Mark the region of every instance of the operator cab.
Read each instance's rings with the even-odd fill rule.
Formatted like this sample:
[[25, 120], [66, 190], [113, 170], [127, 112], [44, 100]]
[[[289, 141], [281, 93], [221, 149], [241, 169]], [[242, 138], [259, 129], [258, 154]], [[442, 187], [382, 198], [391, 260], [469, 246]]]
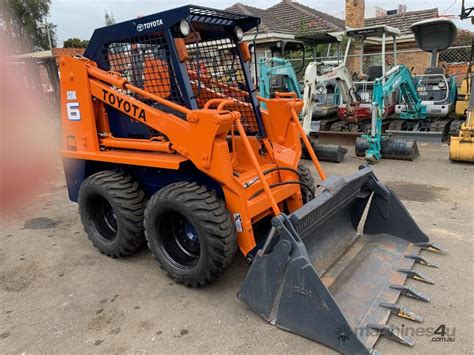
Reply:
[[[312, 52], [314, 60], [317, 64], [317, 69], [318, 75], [323, 75], [335, 68], [343, 63], [345, 58], [341, 50], [342, 37], [340, 33], [329, 33], [319, 34], [311, 34], [298, 36], [297, 38], [303, 41], [313, 49]], [[315, 100], [317, 104], [314, 106], [313, 117], [319, 119], [334, 116], [337, 112], [338, 106], [340, 99], [339, 89], [335, 78], [327, 81], [318, 83], [315, 95]], [[304, 82], [300, 81], [299, 85], [302, 93], [304, 90]]]
[[[359, 78], [368, 81], [373, 81], [377, 78], [383, 76], [390, 68], [392, 66], [396, 65], [397, 37], [401, 35], [400, 30], [389, 26], [382, 25], [380, 26], [374, 26], [351, 29], [346, 31], [345, 34], [351, 41], [356, 40], [361, 41], [360, 51]], [[376, 65], [373, 64], [368, 66], [367, 71], [364, 70], [364, 63], [363, 59], [366, 43], [372, 45], [381, 45], [381, 58]], [[393, 49], [393, 61], [388, 61], [386, 57], [387, 38], [392, 37]]]
[[[373, 86], [375, 79], [382, 77], [389, 70], [397, 64], [397, 38], [401, 33], [399, 29], [390, 26], [380, 25], [349, 29], [344, 33], [349, 39], [346, 49], [346, 59], [352, 42], [356, 41], [360, 42], [359, 59], [359, 71], [353, 74], [356, 92], [360, 99], [361, 103], [359, 107], [358, 116], [364, 119], [370, 119], [371, 106]], [[384, 112], [388, 115], [394, 112], [397, 99], [396, 92], [389, 97], [385, 99], [386, 108]], [[367, 46], [375, 46], [381, 46], [381, 55], [366, 55], [365, 50]], [[393, 48], [393, 54], [390, 55], [391, 60], [387, 54], [387, 42], [389, 39]], [[346, 105], [339, 105], [339, 117], [345, 117]], [[371, 61], [366, 63], [367, 58]]]
[[418, 93], [422, 98], [423, 104], [427, 106], [427, 114], [431, 117], [444, 117], [454, 110], [457, 93], [455, 76], [447, 77], [443, 68], [439, 66], [438, 61], [439, 53], [450, 47], [453, 43], [457, 34], [457, 28], [452, 20], [445, 18], [435, 18], [421, 21], [413, 24], [411, 28], [420, 49], [427, 52], [431, 53], [431, 62], [430, 67], [426, 68], [423, 74], [415, 75]]
[[[234, 103], [227, 108], [240, 112], [242, 122], [248, 135], [265, 135], [259, 106], [250, 76], [250, 61], [251, 57], [248, 44], [242, 41], [244, 33], [258, 26], [260, 19], [255, 17], [191, 5], [134, 19], [95, 30], [84, 54], [85, 57], [97, 63], [101, 70], [118, 72], [134, 86], [174, 103], [192, 110], [203, 109], [209, 101], [214, 99], [231, 98]], [[125, 120], [126, 114], [108, 104], [106, 110], [114, 137], [150, 139], [159, 134], [140, 122]], [[162, 110], [167, 110], [183, 119], [183, 115], [175, 110], [152, 103]], [[129, 93], [141, 101], [147, 101], [141, 95]]]
[[[292, 76], [296, 76], [305, 67], [305, 51], [304, 42], [297, 40], [280, 40], [270, 44], [269, 50], [265, 51], [265, 58], [267, 65], [270, 64], [270, 67], [280, 67], [272, 72], [270, 82], [271, 97], [274, 97], [276, 92], [292, 92], [295, 88], [293, 81], [295, 80]], [[283, 58], [290, 61], [290, 64], [294, 70], [287, 70], [282, 63], [277, 60], [271, 60], [274, 58]]]

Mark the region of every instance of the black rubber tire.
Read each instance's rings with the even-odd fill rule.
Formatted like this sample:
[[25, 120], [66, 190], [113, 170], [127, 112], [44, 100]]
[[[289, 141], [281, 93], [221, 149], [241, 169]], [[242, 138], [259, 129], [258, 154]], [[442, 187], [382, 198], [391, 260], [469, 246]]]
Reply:
[[[145, 234], [149, 248], [162, 269], [176, 282], [192, 287], [202, 286], [218, 278], [231, 263], [237, 249], [235, 228], [229, 212], [226, 208], [224, 201], [217, 197], [216, 192], [193, 182], [176, 182], [161, 189], [152, 196], [145, 209]], [[182, 253], [183, 248], [175, 234], [174, 241], [170, 242], [166, 239], [173, 239], [169, 234], [173, 234], [171, 230], [175, 228], [172, 223], [173, 216], [181, 215], [187, 226], [191, 225], [199, 240], [199, 255], [193, 255], [194, 261], [188, 256], [175, 255]]]
[[301, 182], [305, 184], [310, 186], [311, 188], [312, 193], [308, 191], [307, 187], [302, 186], [301, 189], [302, 197], [304, 205], [305, 204], [311, 200], [313, 198], [316, 191], [315, 185], [315, 181], [309, 168], [308, 168], [302, 163], [301, 162], [298, 166], [298, 171], [300, 175], [299, 180]]
[[136, 182], [129, 176], [117, 171], [103, 171], [90, 176], [81, 183], [78, 202], [81, 219], [84, 229], [94, 246], [107, 256], [115, 258], [131, 255], [141, 249], [145, 244], [143, 221], [146, 202], [144, 193]]

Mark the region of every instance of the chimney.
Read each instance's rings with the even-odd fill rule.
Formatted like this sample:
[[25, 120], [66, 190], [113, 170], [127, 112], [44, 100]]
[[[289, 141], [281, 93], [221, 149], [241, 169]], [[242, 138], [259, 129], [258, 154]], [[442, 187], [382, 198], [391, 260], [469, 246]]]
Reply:
[[399, 4], [398, 7], [398, 12], [396, 13], [401, 14], [406, 13], [407, 6], [402, 4]]
[[365, 4], [365, 0], [345, 0], [345, 26], [354, 28], [363, 27], [364, 25]]

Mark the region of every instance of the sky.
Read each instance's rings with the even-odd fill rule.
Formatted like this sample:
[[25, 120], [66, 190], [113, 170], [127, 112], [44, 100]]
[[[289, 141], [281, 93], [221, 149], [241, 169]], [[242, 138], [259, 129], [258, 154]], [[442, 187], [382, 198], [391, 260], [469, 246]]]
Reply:
[[[105, 25], [104, 18], [105, 11], [112, 12], [117, 22], [155, 13], [191, 3], [197, 5], [224, 9], [237, 2], [260, 8], [269, 8], [281, 0], [170, 0], [166, 1], [158, 0], [52, 0], [49, 21], [57, 25], [57, 31], [58, 47], [62, 47], [63, 41], [69, 38], [89, 39], [94, 29]], [[396, 9], [398, 4], [407, 4], [407, 11], [438, 7], [439, 14], [452, 15], [460, 15], [461, 0], [438, 0], [434, 1], [418, 0], [365, 0], [366, 7], [375, 5], [387, 9]], [[344, 8], [344, 0], [297, 0], [302, 4], [337, 17], [343, 18]], [[473, 30], [469, 20], [455, 22], [459, 27]], [[466, 6], [474, 5], [474, 0], [466, 0]]]

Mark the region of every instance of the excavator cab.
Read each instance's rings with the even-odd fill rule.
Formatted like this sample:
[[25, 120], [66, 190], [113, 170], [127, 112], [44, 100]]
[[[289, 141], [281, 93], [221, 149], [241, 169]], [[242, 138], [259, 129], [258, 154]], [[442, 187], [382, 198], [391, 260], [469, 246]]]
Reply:
[[[304, 37], [305, 42], [298, 40], [282, 40], [270, 45], [270, 50], [272, 57], [263, 56], [258, 59], [258, 87], [260, 96], [266, 99], [273, 98], [280, 95], [290, 95], [298, 99], [302, 99], [303, 97], [297, 75], [305, 68], [305, 43], [309, 41], [309, 37]], [[314, 138], [319, 130], [319, 121], [313, 121], [311, 117], [324, 115], [325, 117], [336, 112], [337, 107], [333, 102], [338, 100], [337, 90], [334, 83], [321, 83], [315, 95], [315, 98], [318, 104], [314, 106], [310, 120], [312, 122], [303, 122], [303, 128], [308, 136], [313, 136], [311, 140], [314, 149], [317, 155], [320, 160], [341, 163], [348, 149], [338, 145], [324, 145], [318, 144]], [[323, 37], [325, 42], [329, 44], [328, 51], [329, 51], [333, 42], [337, 41], [336, 37], [328, 35]], [[303, 147], [303, 158], [310, 158], [307, 152]], [[295, 71], [292, 58], [299, 62]], [[266, 109], [266, 103], [262, 101], [261, 108]]]
[[[370, 125], [370, 121], [372, 116], [372, 98], [373, 88], [375, 80], [385, 75], [391, 68], [397, 64], [397, 39], [400, 35], [400, 31], [392, 27], [383, 25], [379, 25], [346, 30], [345, 34], [350, 40], [350, 45], [354, 42], [360, 43], [358, 47], [359, 56], [358, 60], [359, 66], [354, 74], [354, 84], [359, 101], [358, 107], [355, 115], [350, 115], [347, 109], [347, 104], [339, 104], [338, 114], [342, 121], [334, 123], [330, 130], [341, 131], [353, 131], [366, 132]], [[398, 98], [397, 93], [390, 93], [384, 101], [384, 117], [387, 117], [394, 112]], [[373, 56], [365, 57], [365, 46], [368, 41], [377, 42], [381, 47], [381, 52], [380, 56]], [[390, 40], [393, 47], [393, 55], [388, 56], [386, 48]], [[350, 46], [348, 45], [346, 52], [350, 51]], [[370, 58], [370, 62], [366, 63], [366, 58]], [[356, 127], [352, 127], [355, 123]]]
[[[455, 109], [457, 94], [456, 76], [452, 75], [448, 76], [444, 68], [439, 66], [438, 59], [440, 53], [450, 47], [456, 38], [457, 32], [457, 28], [452, 20], [445, 18], [438, 18], [420, 21], [413, 24], [411, 28], [420, 49], [427, 52], [431, 53], [431, 65], [425, 69], [423, 73], [413, 75], [416, 84], [418, 95], [421, 97], [422, 103], [426, 108], [426, 115], [429, 119], [417, 123], [417, 130], [427, 132], [431, 135], [430, 139], [433, 140], [436, 134], [438, 141], [447, 140], [450, 129], [450, 124], [452, 120], [448, 117]], [[396, 108], [396, 113], [402, 117], [407, 108], [405, 103], [401, 102]], [[405, 121], [404, 125], [406, 131], [411, 129]], [[388, 129], [392, 130], [393, 126]]]
[[[401, 294], [427, 302], [429, 297], [403, 284], [407, 278], [431, 282], [412, 266], [416, 263], [430, 265], [420, 254], [421, 249], [439, 250], [420, 229], [393, 191], [380, 182], [366, 164], [348, 177], [326, 177], [297, 115], [304, 105], [299, 99], [283, 95], [270, 99], [258, 97], [251, 83], [249, 47], [242, 40], [245, 32], [258, 26], [259, 18], [221, 10], [188, 5], [95, 30], [83, 57], [64, 57], [60, 58], [61, 88], [62, 156], [70, 200], [78, 202], [81, 219], [88, 238], [105, 255], [116, 258], [133, 254], [146, 244], [161, 267], [175, 281], [191, 287], [200, 287], [217, 279], [231, 264], [235, 251], [240, 250], [251, 266], [237, 297], [272, 324], [324, 344], [344, 353], [371, 354], [377, 339], [382, 333], [411, 346], [413, 341], [385, 324], [391, 313], [418, 322], [421, 318], [396, 303]], [[310, 170], [301, 161], [302, 141], [320, 177], [317, 190]], [[261, 109], [259, 102], [265, 102], [267, 109]]]
[[[260, 96], [266, 98], [274, 98], [277, 92], [282, 93], [294, 93], [298, 99], [302, 99], [298, 84], [297, 74], [304, 65], [304, 43], [300, 41], [290, 40], [281, 40], [270, 45], [270, 50], [266, 51], [264, 56], [258, 57], [258, 86]], [[301, 57], [296, 53], [302, 53], [300, 68], [295, 70], [293, 65], [289, 58], [296, 56]], [[262, 107], [267, 107], [262, 102]]]

